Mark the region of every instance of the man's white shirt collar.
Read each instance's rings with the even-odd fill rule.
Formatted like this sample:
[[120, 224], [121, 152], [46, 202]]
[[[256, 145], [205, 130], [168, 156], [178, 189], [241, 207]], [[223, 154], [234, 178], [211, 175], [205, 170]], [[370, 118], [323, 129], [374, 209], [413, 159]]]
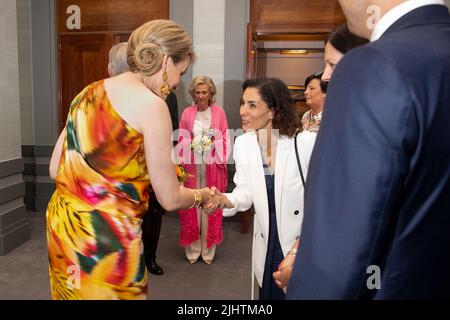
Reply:
[[408, 0], [397, 6], [386, 13], [379, 21], [376, 25], [372, 33], [370, 41], [373, 42], [377, 40], [385, 33], [387, 29], [403, 16], [412, 11], [420, 7], [428, 5], [445, 5], [444, 0]]

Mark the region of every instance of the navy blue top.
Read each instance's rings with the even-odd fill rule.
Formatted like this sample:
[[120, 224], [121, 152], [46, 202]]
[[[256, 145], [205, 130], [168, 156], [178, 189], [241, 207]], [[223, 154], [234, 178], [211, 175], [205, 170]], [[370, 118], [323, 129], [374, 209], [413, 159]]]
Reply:
[[265, 177], [267, 195], [269, 212], [269, 235], [268, 244], [263, 279], [263, 284], [260, 290], [259, 299], [262, 300], [284, 300], [285, 296], [283, 292], [275, 283], [273, 279], [272, 273], [276, 271], [279, 265], [284, 258], [278, 235], [275, 201], [275, 186], [274, 181], [275, 175], [272, 175], [268, 167], [265, 163], [263, 158], [263, 166]]

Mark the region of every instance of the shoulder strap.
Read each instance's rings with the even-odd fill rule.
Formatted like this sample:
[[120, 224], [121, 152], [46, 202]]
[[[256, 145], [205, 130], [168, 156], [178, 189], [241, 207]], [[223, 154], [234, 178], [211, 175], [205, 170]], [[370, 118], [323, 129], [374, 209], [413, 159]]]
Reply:
[[300, 132], [301, 131], [297, 131], [295, 135], [294, 142], [296, 157], [297, 162], [300, 174], [302, 181], [303, 186], [305, 189], [305, 179], [303, 173], [301, 164], [298, 151], [297, 141], [297, 137]]

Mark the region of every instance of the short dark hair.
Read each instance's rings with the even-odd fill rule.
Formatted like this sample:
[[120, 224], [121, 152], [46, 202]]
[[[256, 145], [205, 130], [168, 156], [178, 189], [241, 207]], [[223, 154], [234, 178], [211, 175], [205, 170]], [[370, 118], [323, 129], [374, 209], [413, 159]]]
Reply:
[[298, 115], [294, 110], [294, 102], [287, 86], [283, 81], [277, 78], [262, 78], [258, 79], [249, 79], [245, 81], [242, 87], [244, 91], [248, 88], [256, 88], [262, 98], [268, 106], [268, 107], [274, 111], [274, 117], [272, 120], [272, 127], [279, 130], [280, 135], [285, 135], [289, 137], [292, 137], [300, 127], [300, 119]]
[[324, 93], [328, 92], [327, 91], [328, 82], [324, 81], [321, 80], [323, 73], [324, 72], [318, 72], [309, 76], [305, 79], [305, 89], [312, 80], [316, 79], [320, 81], [320, 87], [322, 92]]
[[349, 31], [348, 27], [345, 23], [337, 28], [333, 31], [331, 33], [327, 41], [331, 43], [331, 45], [343, 54], [347, 53], [350, 50], [354, 48], [368, 43], [368, 40], [355, 35]]

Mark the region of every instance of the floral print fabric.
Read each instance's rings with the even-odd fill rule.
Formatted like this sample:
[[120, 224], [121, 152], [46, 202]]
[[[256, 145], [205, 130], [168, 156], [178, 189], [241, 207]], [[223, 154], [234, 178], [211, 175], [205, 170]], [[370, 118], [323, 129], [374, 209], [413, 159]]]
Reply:
[[148, 206], [148, 190], [150, 183], [145, 160], [142, 134], [127, 124], [114, 109], [109, 100], [102, 80], [86, 87], [72, 102], [65, 129], [66, 134], [56, 180], [56, 189], [49, 203], [46, 214], [47, 220], [47, 238], [49, 258], [49, 269], [52, 297], [56, 299], [146, 299], [147, 291], [147, 280], [141, 240], [141, 219]]

